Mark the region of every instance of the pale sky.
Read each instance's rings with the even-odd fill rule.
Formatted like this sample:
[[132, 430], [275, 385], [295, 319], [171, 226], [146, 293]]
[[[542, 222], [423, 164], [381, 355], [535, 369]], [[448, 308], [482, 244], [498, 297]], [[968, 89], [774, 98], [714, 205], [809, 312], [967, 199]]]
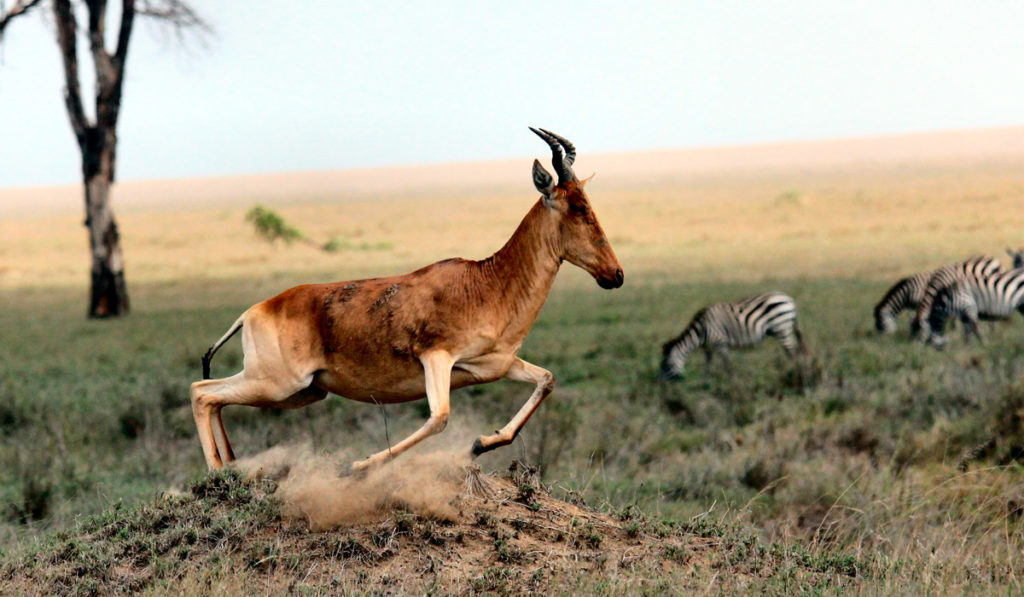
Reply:
[[[869, 1], [481, 2], [354, 2], [331, 0], [284, 2], [207, 0], [192, 2], [217, 30], [206, 47], [193, 43], [184, 48], [149, 22], [138, 22], [131, 50], [119, 134], [119, 179], [146, 179], [444, 162], [544, 155], [544, 148], [526, 126], [542, 126], [571, 138], [583, 153], [708, 146], [1024, 124], [1024, 1]], [[0, 53], [0, 187], [79, 182], [80, 161], [63, 106], [61, 68], [47, 10], [12, 23]]]

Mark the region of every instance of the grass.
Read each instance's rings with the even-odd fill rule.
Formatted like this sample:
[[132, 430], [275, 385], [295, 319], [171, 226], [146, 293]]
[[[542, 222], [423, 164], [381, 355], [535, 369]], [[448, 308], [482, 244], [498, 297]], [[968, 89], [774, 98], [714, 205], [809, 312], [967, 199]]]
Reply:
[[489, 479], [491, 498], [460, 498], [460, 507], [488, 520], [485, 525], [450, 522], [443, 524], [400, 509], [384, 514], [381, 520], [315, 533], [283, 515], [273, 482], [246, 481], [237, 471], [223, 471], [193, 480], [185, 493], [163, 496], [135, 507], [116, 506], [17, 550], [0, 565], [0, 580], [9, 591], [83, 595], [193, 592], [234, 594], [283, 591], [309, 594], [398, 592], [403, 594], [491, 592], [513, 594], [539, 590], [555, 593], [615, 594], [651, 591], [691, 592], [717, 583], [723, 592], [743, 589], [772, 594], [858, 587], [865, 573], [863, 562], [854, 557], [777, 544], [767, 546], [737, 526], [707, 519], [689, 525], [634, 516], [629, 529], [600, 513], [552, 499], [543, 488], [534, 492], [543, 505], [537, 513], [524, 513], [506, 499], [518, 490], [513, 482]]
[[[111, 587], [124, 594], [135, 594], [145, 588], [164, 585], [198, 567], [216, 567], [237, 552], [255, 534], [264, 532], [282, 519], [277, 504], [234, 471], [196, 479], [190, 485], [186, 494], [163, 496], [138, 507], [126, 507], [120, 503], [98, 515], [86, 518], [71, 531], [52, 534], [6, 562], [0, 571], [0, 579], [9, 584], [25, 583], [29, 586], [45, 587], [46, 592], [92, 595], [108, 593]], [[247, 554], [250, 567], [260, 566], [259, 551]]]
[[[802, 393], [780, 348], [770, 344], [735, 355], [735, 381], [714, 365], [708, 387], [698, 359], [683, 382], [667, 385], [655, 382], [659, 343], [676, 331], [655, 314], [693, 312], [702, 302], [754, 292], [762, 284], [635, 285], [627, 302], [591, 287], [563, 287], [552, 297], [521, 354], [552, 370], [559, 381], [554, 394], [511, 447], [483, 458], [484, 469], [501, 469], [514, 457], [534, 463], [559, 496], [576, 494], [612, 510], [633, 506], [650, 516], [683, 522], [710, 510], [716, 519], [756, 533], [766, 545], [803, 546], [811, 560], [839, 553], [862, 559], [884, 590], [908, 585], [924, 590], [1019, 590], [1024, 471], [1018, 462], [1024, 448], [1024, 357], [1019, 322], [995, 326], [985, 347], [958, 342], [942, 353], [899, 337], [877, 338], [870, 334], [870, 301], [884, 290], [884, 284], [851, 280], [775, 281], [806, 306], [800, 321], [822, 374], [818, 385]], [[91, 322], [74, 312], [3, 319], [4, 338], [17, 330], [19, 342], [0, 346], [0, 488], [6, 508], [1, 534], [8, 548], [49, 529], [67, 528], [82, 515], [104, 513], [112, 503], [139, 504], [173, 487], [184, 487], [203, 467], [187, 400], [187, 384], [197, 376], [199, 355], [239, 308], [140, 311], [120, 322]], [[311, 442], [318, 451], [363, 454], [385, 446], [382, 419], [378, 408], [334, 399], [297, 411], [225, 410], [226, 423], [238, 453], [246, 456], [285, 442]], [[521, 384], [501, 382], [454, 393], [451, 436], [493, 428], [510, 417], [529, 393]], [[391, 438], [413, 431], [425, 415], [422, 404], [387, 407]], [[214, 375], [228, 374], [240, 365], [240, 347], [229, 343], [214, 362]], [[601, 538], [582, 526], [574, 531], [580, 544], [598, 546]], [[515, 499], [531, 505], [537, 484], [523, 482]], [[509, 561], [520, 557], [496, 535], [493, 542]]]
[[[585, 275], [567, 265], [520, 355], [556, 374], [556, 390], [513, 445], [481, 459], [484, 470], [501, 470], [518, 458], [539, 470], [510, 498], [531, 512], [543, 483], [567, 500], [583, 499], [612, 513], [632, 512], [622, 524], [627, 537], [684, 532], [721, 546], [717, 567], [690, 571], [708, 587], [727, 574], [744, 581], [730, 589], [769, 594], [848, 591], [851, 574], [862, 593], [1021, 593], [1024, 490], [1024, 335], [1019, 320], [983, 328], [988, 343], [967, 345], [956, 335], [944, 353], [907, 340], [905, 332], [881, 338], [872, 334], [871, 307], [898, 276], [978, 251], [992, 254], [1020, 243], [1020, 162], [700, 178], [667, 186], [601, 189], [599, 177], [592, 185], [593, 200], [626, 270], [626, 286], [604, 293]], [[282, 207], [284, 217], [318, 238], [344, 238], [358, 252], [323, 253], [304, 246], [263, 246], [246, 227], [243, 207], [176, 213], [128, 212], [122, 219], [135, 311], [123, 321], [85, 321], [81, 261], [78, 224], [70, 215], [1, 225], [0, 251], [25, 257], [0, 272], [0, 544], [14, 563], [23, 550], [68, 555], [52, 562], [56, 574], [75, 573], [81, 561], [101, 563], [128, 553], [165, 560], [150, 518], [169, 505], [184, 512], [222, 498], [194, 495], [194, 477], [204, 469], [188, 402], [188, 384], [199, 377], [201, 355], [246, 306], [297, 283], [398, 272], [453, 253], [478, 258], [499, 247], [529, 203], [500, 195], [477, 202], [465, 198], [347, 204], [340, 215], [326, 202]], [[706, 382], [703, 359], [693, 359], [682, 382], [667, 385], [655, 381], [661, 345], [706, 303], [733, 299], [774, 287], [794, 296], [819, 380], [802, 391], [792, 368], [772, 342], [734, 355], [734, 380], [716, 362]], [[287, 442], [309, 443], [315, 451], [365, 455], [386, 446], [381, 409], [334, 398], [296, 411], [225, 409], [225, 424], [241, 457]], [[493, 520], [485, 529], [496, 564], [467, 581], [469, 590], [498, 591], [512, 578], [569, 592], [658, 592], [684, 586], [646, 572], [610, 580], [550, 571], [533, 580], [529, 554], [512, 544], [516, 529]], [[432, 446], [458, 441], [503, 425], [530, 394], [523, 384], [500, 382], [455, 392], [449, 429]], [[204, 572], [160, 568], [197, 591], [231, 592], [257, 576], [234, 577], [227, 562]], [[426, 415], [425, 403], [384, 407], [392, 440], [416, 429]], [[241, 501], [223, 524], [262, 524], [274, 516], [267, 504]], [[213, 362], [215, 377], [235, 372], [242, 361], [237, 339], [224, 347]], [[603, 537], [582, 523], [570, 531], [581, 548], [600, 550]], [[114, 519], [141, 531], [108, 544], [96, 539]], [[683, 566], [690, 552], [683, 541], [663, 547], [660, 558]], [[290, 557], [269, 544], [253, 561]], [[336, 549], [356, 553], [372, 547], [369, 538]], [[193, 495], [193, 503], [162, 496], [170, 489]], [[388, 588], [385, 580], [345, 586]]]

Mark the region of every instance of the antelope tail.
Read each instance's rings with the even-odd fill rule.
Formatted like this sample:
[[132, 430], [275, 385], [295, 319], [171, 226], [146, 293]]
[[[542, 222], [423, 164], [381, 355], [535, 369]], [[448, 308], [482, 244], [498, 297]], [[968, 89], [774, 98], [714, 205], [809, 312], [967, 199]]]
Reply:
[[234, 322], [229, 329], [215, 344], [211, 346], [202, 358], [203, 380], [210, 379], [210, 365], [213, 357], [217, 350], [233, 336], [239, 330], [243, 327], [245, 313]]

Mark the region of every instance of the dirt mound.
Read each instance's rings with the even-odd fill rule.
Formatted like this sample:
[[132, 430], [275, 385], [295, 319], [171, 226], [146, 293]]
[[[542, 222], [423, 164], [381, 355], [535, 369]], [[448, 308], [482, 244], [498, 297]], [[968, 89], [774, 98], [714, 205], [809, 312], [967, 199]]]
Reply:
[[[233, 594], [300, 592], [439, 593], [576, 593], [663, 592], [765, 586], [758, 579], [779, 576], [779, 589], [824, 589], [856, 583], [857, 562], [817, 560], [798, 550], [761, 546], [752, 538], [700, 519], [683, 523], [649, 521], [632, 508], [613, 515], [598, 512], [579, 501], [555, 499], [529, 468], [516, 463], [505, 475], [491, 475], [436, 455], [410, 461], [421, 481], [384, 474], [357, 479], [326, 479], [293, 469], [279, 479], [247, 478], [239, 471], [220, 472], [195, 481], [186, 493], [164, 497], [136, 508], [116, 508], [83, 523], [73, 532], [59, 533], [7, 560], [0, 571], [0, 585], [16, 593], [134, 594], [140, 591]], [[361, 491], [363, 500], [349, 499]]]
[[[719, 541], [694, 535], [648, 534], [639, 521], [622, 520], [596, 511], [582, 504], [555, 499], [542, 486], [531, 469], [518, 465], [503, 476], [484, 475], [470, 465], [459, 476], [450, 468], [420, 468], [421, 475], [437, 475], [437, 483], [420, 495], [403, 483], [397, 490], [378, 496], [374, 516], [367, 511], [360, 512], [361, 522], [329, 525], [332, 531], [308, 535], [294, 546], [328, 563], [319, 573], [320, 579], [364, 590], [389, 589], [418, 594], [436, 587], [455, 592], [492, 591], [518, 593], [543, 589], [556, 579], [576, 578], [580, 572], [604, 575], [634, 568], [638, 563], [689, 567], [709, 564], [703, 554]], [[336, 501], [321, 495], [308, 525], [322, 529], [333, 508], [323, 506]], [[309, 500], [310, 495], [292, 495], [284, 499]], [[293, 508], [285, 508], [285, 517], [297, 513]], [[345, 509], [334, 514], [352, 515], [354, 511]]]

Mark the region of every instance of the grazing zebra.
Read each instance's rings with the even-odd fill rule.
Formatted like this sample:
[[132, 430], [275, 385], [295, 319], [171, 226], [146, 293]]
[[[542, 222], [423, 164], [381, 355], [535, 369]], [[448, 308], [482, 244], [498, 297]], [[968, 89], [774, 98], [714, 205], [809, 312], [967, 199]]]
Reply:
[[996, 258], [985, 256], [976, 256], [959, 263], [941, 267], [933, 272], [918, 305], [911, 327], [911, 336], [918, 336], [925, 341], [929, 340], [930, 332], [928, 318], [932, 310], [932, 306], [937, 295], [962, 277], [973, 278], [988, 276], [1003, 271], [1001, 265]]
[[903, 310], [916, 309], [923, 297], [933, 271], [923, 272], [901, 279], [889, 289], [878, 304], [874, 307], [875, 324], [876, 331], [880, 333], [892, 333], [896, 328], [896, 319]]
[[874, 309], [876, 331], [883, 333], [892, 333], [896, 327], [896, 319], [902, 311], [912, 309], [917, 310], [924, 299], [930, 283], [937, 274], [940, 279], [950, 279], [946, 272], [954, 274], [958, 271], [979, 271], [983, 273], [993, 273], [1002, 270], [997, 259], [983, 256], [976, 256], [962, 262], [951, 264], [940, 269], [919, 273], [902, 279], [889, 289]]
[[996, 273], [988, 276], [974, 277], [962, 276], [953, 283], [940, 291], [929, 314], [929, 322], [932, 332], [930, 340], [935, 347], [940, 348], [945, 345], [946, 341], [942, 334], [946, 318], [960, 318], [964, 324], [965, 339], [969, 339], [971, 334], [983, 342], [978, 325], [978, 319], [1008, 319], [1016, 309], [1024, 315], [1024, 269], [1014, 269], [1009, 271]]
[[699, 311], [680, 335], [663, 346], [663, 359], [661, 365], [661, 379], [670, 380], [682, 377], [686, 360], [697, 348], [703, 348], [709, 368], [714, 353], [721, 355], [731, 378], [732, 366], [728, 354], [729, 349], [754, 345], [769, 335], [779, 341], [788, 356], [793, 360], [799, 355], [801, 362], [801, 379], [806, 376], [806, 362], [809, 356], [797, 325], [797, 314], [794, 300], [785, 293], [774, 291], [730, 303], [714, 303]]

